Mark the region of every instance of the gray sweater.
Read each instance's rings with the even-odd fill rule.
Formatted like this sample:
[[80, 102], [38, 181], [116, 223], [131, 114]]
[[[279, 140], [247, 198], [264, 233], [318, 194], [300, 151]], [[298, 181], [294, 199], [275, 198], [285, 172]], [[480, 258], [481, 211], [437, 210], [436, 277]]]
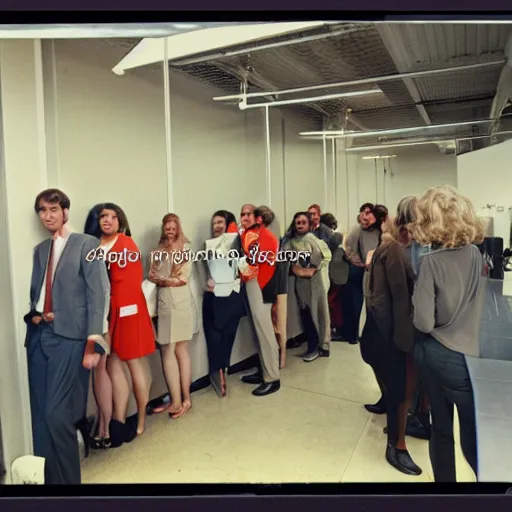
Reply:
[[479, 344], [480, 322], [485, 292], [485, 279], [482, 275], [483, 271], [483, 258], [476, 245], [469, 245], [461, 248], [434, 250], [421, 255], [419, 259], [419, 270], [413, 296], [414, 314], [414, 325], [420, 331], [430, 335], [451, 350], [475, 357], [479, 357]]
[[376, 249], [379, 244], [380, 234], [380, 230], [374, 228], [364, 229], [359, 225], [353, 227], [347, 236], [345, 243], [345, 250], [348, 258], [352, 264], [359, 266], [364, 266], [369, 252]]

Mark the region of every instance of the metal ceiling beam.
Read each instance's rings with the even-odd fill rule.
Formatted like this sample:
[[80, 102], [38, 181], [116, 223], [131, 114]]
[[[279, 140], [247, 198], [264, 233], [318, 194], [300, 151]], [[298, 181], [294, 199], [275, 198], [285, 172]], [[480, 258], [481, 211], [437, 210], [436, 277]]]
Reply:
[[493, 96], [488, 96], [483, 98], [481, 97], [473, 99], [469, 98], [466, 98], [462, 100], [448, 100], [439, 102], [435, 101], [424, 102], [424, 105], [432, 109], [432, 113], [438, 113], [462, 110], [470, 108], [489, 107], [493, 100]]
[[[127, 70], [164, 61], [163, 44], [167, 44], [168, 51], [167, 58], [169, 62], [182, 62], [187, 59], [191, 60], [200, 58], [206, 52], [224, 56], [230, 47], [238, 46], [259, 45], [263, 41], [296, 33], [300, 34], [307, 30], [330, 25], [334, 22], [284, 22], [280, 23], [259, 23], [247, 25], [239, 25], [231, 23], [218, 27], [208, 28], [174, 35], [161, 39], [145, 38], [111, 70], [118, 75], [124, 75]], [[210, 55], [207, 60], [211, 60], [215, 55]]]
[[491, 107], [490, 116], [498, 120], [497, 121], [492, 128], [492, 132], [499, 129], [499, 118], [504, 109], [512, 104], [512, 35], [510, 35], [506, 45], [505, 52], [507, 59], [506, 63], [501, 73], [493, 103]]
[[[174, 61], [171, 65], [182, 66], [207, 62], [214, 60], [244, 55], [250, 53], [254, 53], [259, 51], [270, 50], [307, 42], [319, 40], [348, 34], [352, 32], [359, 32], [362, 28], [360, 26], [353, 28], [331, 29], [325, 33], [315, 34], [298, 38], [279, 41], [263, 44], [255, 42], [250, 46], [246, 46], [235, 50], [230, 50], [227, 48], [221, 51], [212, 51], [186, 58]], [[326, 24], [335, 22], [324, 22]]]
[[[407, 52], [407, 47], [393, 24], [376, 24], [376, 28], [387, 50], [397, 69], [401, 74], [410, 71]], [[404, 78], [403, 82], [414, 102], [419, 114], [427, 125], [431, 125], [432, 122], [425, 108], [422, 104], [423, 100], [417, 87], [412, 78]]]
[[474, 70], [503, 65], [505, 60], [504, 60], [460, 66], [430, 70], [381, 76], [340, 82], [295, 88], [291, 89], [262, 92], [249, 93], [246, 95], [240, 94], [215, 97], [213, 101], [229, 101], [246, 98], [264, 97], [270, 95], [279, 96], [309, 91], [364, 85], [381, 82], [401, 80], [408, 78], [418, 78], [449, 73]]

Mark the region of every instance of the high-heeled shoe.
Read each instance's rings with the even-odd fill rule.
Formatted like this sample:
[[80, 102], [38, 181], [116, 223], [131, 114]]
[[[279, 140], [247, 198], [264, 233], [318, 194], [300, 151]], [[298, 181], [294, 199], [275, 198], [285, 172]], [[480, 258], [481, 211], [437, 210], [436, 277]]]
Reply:
[[80, 431], [84, 444], [84, 458], [87, 458], [89, 455], [90, 447], [89, 443], [90, 435], [90, 431], [89, 429], [90, 425], [88, 419], [84, 417], [76, 423], [76, 427], [78, 431]]
[[111, 447], [112, 447], [112, 442], [110, 438], [92, 437], [94, 438], [90, 438], [90, 448], [98, 450], [105, 450]]

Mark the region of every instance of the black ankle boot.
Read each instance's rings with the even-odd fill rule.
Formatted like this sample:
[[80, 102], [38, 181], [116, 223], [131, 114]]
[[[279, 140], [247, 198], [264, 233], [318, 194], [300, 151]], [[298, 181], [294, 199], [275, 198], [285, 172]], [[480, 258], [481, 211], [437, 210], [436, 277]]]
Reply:
[[388, 443], [386, 450], [385, 456], [388, 463], [396, 469], [401, 472], [407, 475], [418, 476], [422, 474], [422, 470], [415, 464], [407, 450], [403, 450], [399, 449], [392, 445], [393, 444]]
[[384, 397], [381, 397], [381, 398], [377, 403], [373, 404], [365, 404], [364, 406], [367, 411], [371, 413], [380, 415], [386, 413], [386, 403]]
[[406, 435], [416, 438], [424, 440], [430, 440], [431, 436], [431, 426], [429, 417], [428, 413], [421, 413], [419, 414], [409, 414], [407, 420]]
[[111, 420], [109, 429], [110, 431], [110, 447], [113, 448], [119, 447], [125, 443], [129, 443], [134, 440], [137, 436], [136, 425], [132, 418], [127, 418], [126, 422], [122, 423], [114, 419]]

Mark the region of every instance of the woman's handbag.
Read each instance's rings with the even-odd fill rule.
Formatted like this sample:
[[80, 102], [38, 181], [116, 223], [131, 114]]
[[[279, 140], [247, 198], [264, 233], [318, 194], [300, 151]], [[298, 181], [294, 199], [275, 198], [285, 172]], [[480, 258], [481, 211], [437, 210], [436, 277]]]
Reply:
[[156, 284], [155, 284], [150, 281], [146, 279], [142, 284], [142, 290], [145, 297], [149, 313], [152, 318], [157, 316], [157, 288]]

